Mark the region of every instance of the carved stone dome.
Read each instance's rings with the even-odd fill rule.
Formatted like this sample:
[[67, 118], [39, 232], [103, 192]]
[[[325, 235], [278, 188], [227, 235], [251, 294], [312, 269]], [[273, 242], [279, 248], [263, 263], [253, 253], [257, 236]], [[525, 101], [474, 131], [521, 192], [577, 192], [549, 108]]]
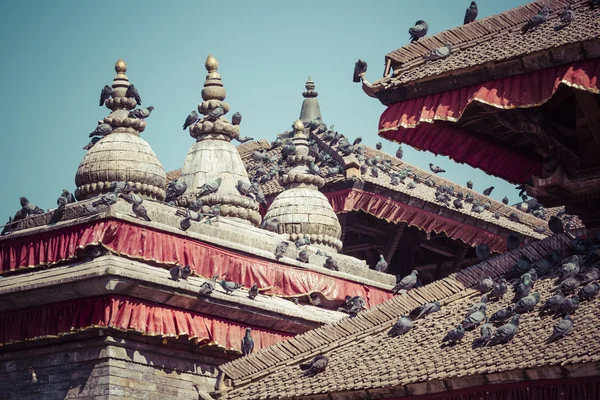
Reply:
[[109, 191], [111, 183], [117, 181], [125, 181], [136, 187], [143, 197], [161, 200], [165, 199], [166, 174], [164, 169], [157, 157], [147, 142], [132, 133], [111, 133], [96, 143], [86, 154], [80, 164], [75, 179], [77, 187], [76, 194], [78, 199], [90, 198]]

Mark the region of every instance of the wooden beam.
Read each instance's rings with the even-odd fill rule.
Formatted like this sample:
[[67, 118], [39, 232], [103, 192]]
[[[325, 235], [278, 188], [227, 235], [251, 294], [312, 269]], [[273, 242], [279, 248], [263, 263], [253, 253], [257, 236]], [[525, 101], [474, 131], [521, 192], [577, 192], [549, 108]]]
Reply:
[[384, 78], [388, 76], [390, 72], [391, 64], [391, 59], [389, 58], [387, 58], [386, 63], [386, 67], [385, 67], [383, 76]]
[[369, 249], [373, 247], [374, 246], [370, 243], [362, 243], [354, 245], [346, 246], [342, 249], [343, 254], [344, 253], [349, 253], [361, 251]]
[[384, 257], [386, 262], [390, 263], [391, 259], [396, 251], [396, 250], [401, 239], [407, 226], [407, 223], [400, 223], [397, 225], [397, 229], [393, 237], [389, 241], [387, 245], [384, 253]]
[[429, 243], [421, 243], [420, 246], [425, 249], [429, 250], [438, 254], [440, 254], [450, 258], [455, 258], [456, 255], [452, 253], [446, 249], [444, 249], [436, 247]]
[[347, 230], [350, 231], [364, 234], [370, 236], [381, 236], [385, 235], [386, 232], [382, 230], [374, 228], [370, 226], [357, 222], [352, 222], [354, 223], [347, 224]]
[[595, 96], [591, 93], [581, 90], [576, 90], [576, 98], [579, 105], [583, 112], [587, 122], [591, 130], [592, 135], [599, 150], [600, 148], [600, 107], [599, 107]]

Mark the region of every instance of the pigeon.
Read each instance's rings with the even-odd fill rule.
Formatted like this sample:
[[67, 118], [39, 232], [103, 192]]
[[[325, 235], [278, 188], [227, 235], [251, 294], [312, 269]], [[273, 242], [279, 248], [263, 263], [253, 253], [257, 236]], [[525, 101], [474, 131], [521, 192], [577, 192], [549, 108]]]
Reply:
[[254, 283], [252, 287], [249, 290], [248, 297], [253, 300], [254, 300], [259, 293], [259, 289], [258, 288], [257, 283]]
[[438, 166], [434, 166], [433, 163], [430, 163], [429, 166], [430, 170], [435, 174], [442, 173], [446, 172], [446, 171]]
[[196, 200], [190, 202], [188, 205], [188, 209], [195, 212], [199, 213], [201, 209], [204, 204], [203, 204], [202, 200], [198, 199], [194, 199]]
[[148, 215], [145, 206], [141, 203], [143, 202], [142, 198], [136, 195], [133, 195], [135, 199], [132, 208], [133, 213], [137, 216], [136, 217], [140, 218], [148, 222], [152, 222]]
[[526, 313], [532, 310], [537, 304], [540, 300], [540, 292], [535, 292], [531, 294], [520, 299], [515, 305], [515, 311], [520, 314]]
[[576, 311], [579, 306], [580, 302], [579, 296], [575, 295], [573, 296], [568, 298], [561, 304], [559, 312], [562, 314], [571, 314]]
[[407, 188], [409, 189], [413, 189], [416, 188], [416, 184], [414, 182], [410, 182], [407, 184]]
[[435, 312], [439, 311], [441, 308], [441, 304], [437, 301], [433, 302], [430, 302], [418, 307], [410, 314], [414, 315], [416, 314], [416, 316], [412, 319], [416, 320], [429, 314]]
[[88, 150], [92, 148], [101, 138], [102, 137], [93, 137], [90, 142], [85, 146], [83, 148], [84, 150]]
[[246, 143], [246, 142], [254, 140], [254, 138], [247, 136], [239, 136], [235, 139], [241, 143]]
[[450, 344], [454, 344], [461, 341], [463, 338], [465, 334], [465, 330], [461, 323], [454, 328], [455, 329], [450, 330], [442, 340], [442, 342], [449, 342]]
[[112, 133], [113, 130], [111, 125], [106, 123], [100, 123], [96, 128], [94, 131], [89, 134], [89, 137], [99, 136], [103, 137], [111, 133]]
[[198, 198], [212, 194], [217, 192], [221, 184], [222, 180], [223, 179], [219, 177], [214, 180], [211, 181], [206, 183], [199, 187], [198, 186], [199, 191], [197, 195]]
[[298, 254], [298, 256], [297, 260], [302, 262], [307, 263], [309, 262], [309, 257], [308, 253], [306, 249], [302, 249]]
[[44, 214], [44, 210], [43, 210], [31, 202], [25, 197], [20, 197], [20, 203], [22, 207], [23, 212], [25, 216], [35, 214]]
[[515, 294], [514, 301], [518, 301], [530, 294], [532, 288], [534, 283], [529, 274], [525, 272], [521, 277], [518, 283], [515, 288]]
[[473, 183], [472, 181], [468, 181], [466, 184], [468, 189], [473, 189]]
[[506, 205], [508, 205], [509, 201], [508, 197], [505, 196], [502, 200], [502, 203]]
[[214, 291], [218, 277], [218, 275], [214, 275], [211, 279], [211, 280], [204, 281], [200, 287], [199, 294], [204, 295], [209, 295]]
[[421, 20], [417, 20], [419, 21], [416, 21], [415, 25], [409, 29], [410, 39], [411, 43], [417, 41], [426, 35], [428, 31], [428, 25], [425, 21]]
[[425, 61], [433, 61], [446, 58], [451, 55], [452, 49], [452, 45], [450, 44], [445, 44], [444, 46], [433, 49], [432, 49], [430, 53], [424, 56], [423, 57]]
[[141, 106], [142, 102], [140, 96], [137, 90], [133, 84], [130, 84], [126, 92], [125, 96], [128, 98], [134, 98], [139, 106], [140, 104]]
[[474, 313], [479, 311], [483, 308], [485, 308], [488, 301], [488, 296], [484, 294], [480, 300], [480, 301], [473, 304], [468, 310], [466, 314], [466, 316], [468, 316]]
[[582, 273], [577, 277], [579, 281], [580, 281], [582, 285], [586, 285], [589, 283], [600, 279], [600, 271], [598, 268], [594, 267]]
[[477, 17], [478, 13], [478, 9], [477, 5], [475, 1], [471, 1], [471, 2], [470, 6], [466, 9], [466, 11], [464, 19], [464, 24], [467, 24], [473, 22]]
[[166, 192], [165, 202], [175, 201], [178, 198], [184, 194], [187, 189], [187, 185], [185, 182], [181, 182], [177, 180], [169, 182], [167, 187]]
[[494, 186], [492, 186], [488, 188], [483, 191], [483, 193], [485, 196], [489, 196], [492, 192], [494, 190]]
[[362, 142], [362, 138], [363, 137], [359, 136], [353, 141], [352, 145], [355, 146], [356, 146]]
[[7, 222], [5, 224], [1, 233], [0, 232], [0, 236], [2, 236], [10, 234], [13, 231], [11, 230], [14, 224], [13, 222], [13, 218], [9, 216], [9, 218]]
[[246, 333], [243, 339], [242, 338], [241, 346], [242, 352], [244, 356], [251, 354], [253, 350], [254, 346], [254, 342], [252, 337], [251, 336], [251, 328], [246, 328]]
[[493, 336], [488, 344], [493, 345], [501, 343], [510, 342], [518, 332], [520, 314], [516, 313], [512, 318], [510, 322], [502, 326], [495, 331]]
[[463, 320], [461, 324], [464, 329], [468, 330], [476, 327], [487, 320], [487, 318], [485, 314], [486, 308], [485, 304], [479, 309], [480, 310], [470, 314]]
[[535, 269], [536, 268], [532, 268], [527, 272], [531, 277], [532, 281], [534, 282], [538, 280], [538, 275]]
[[238, 283], [224, 280], [221, 280], [220, 283], [221, 287], [224, 289], [227, 294], [232, 295], [233, 292], [238, 289], [244, 286]]
[[277, 232], [279, 221], [277, 218], [270, 218], [268, 219], [264, 219], [261, 224], [259, 228], [265, 229], [272, 232]]
[[553, 328], [553, 332], [548, 339], [548, 344], [570, 334], [573, 328], [573, 321], [571, 315], [566, 315]]
[[245, 182], [240, 179], [239, 179], [236, 185], [236, 187], [239, 193], [243, 196], [248, 196], [251, 192], [251, 187], [250, 183]]
[[579, 287], [580, 283], [577, 279], [577, 278], [572, 277], [566, 279], [561, 282], [558, 288], [560, 290], [564, 292], [565, 293], [570, 293], [577, 289]]
[[96, 207], [99, 205], [103, 205], [110, 206], [116, 203], [118, 199], [117, 194], [113, 192], [108, 192], [100, 197], [100, 199], [92, 203], [92, 207]]
[[222, 104], [220, 104], [212, 110], [206, 117], [207, 122], [208, 121], [215, 121], [219, 118], [225, 114], [225, 110]]
[[400, 319], [396, 322], [388, 332], [388, 336], [393, 337], [401, 336], [409, 331], [413, 326], [413, 321], [405, 315], [402, 315]]
[[560, 23], [555, 25], [554, 30], [557, 31], [562, 29], [569, 25], [575, 18], [575, 12], [572, 8], [570, 4], [565, 7], [565, 8], [559, 16]]
[[510, 233], [507, 238], [507, 247], [508, 251], [511, 251], [519, 248], [520, 246], [520, 239], [516, 234], [512, 233]]
[[552, 233], [556, 234], [558, 233], [562, 233], [564, 232], [564, 228], [563, 223], [561, 219], [556, 217], [557, 216], [551, 216], [548, 222], [548, 227]]
[[568, 278], [573, 277], [575, 277], [579, 272], [580, 270], [579, 263], [569, 262], [562, 265], [560, 271], [561, 276], [559, 280], [561, 281]]
[[371, 166], [371, 175], [374, 177], [378, 177], [379, 175], [379, 170], [377, 166], [373, 166], [372, 168]]
[[388, 264], [382, 254], [380, 254], [380, 259], [377, 263], [375, 267], [375, 270], [381, 272], [386, 272], [388, 268]]
[[128, 118], [144, 119], [148, 118], [151, 114], [154, 109], [153, 105], [146, 108], [139, 108], [132, 111], [128, 114]]
[[399, 146], [399, 147], [396, 152], [395, 154], [396, 158], [401, 159], [403, 158], [403, 150], [402, 146]]
[[545, 4], [538, 12], [538, 13], [530, 18], [526, 24], [522, 27], [522, 33], [526, 33], [536, 28], [546, 22], [549, 16], [550, 10]]
[[61, 195], [61, 196], [66, 198], [68, 204], [77, 202], [76, 201], [75, 196], [66, 189], [63, 189]]
[[556, 312], [559, 311], [561, 306], [566, 299], [562, 292], [559, 290], [556, 294], [548, 298], [545, 303], [542, 307], [542, 311]]
[[483, 261], [487, 260], [490, 256], [490, 250], [488, 245], [484, 243], [477, 245], [475, 249], [477, 258], [479, 261]]
[[493, 334], [493, 325], [489, 323], [484, 323], [480, 328], [480, 335], [479, 342], [482, 343], [487, 343], [492, 338]]
[[381, 142], [377, 142], [376, 144], [376, 148], [377, 150], [381, 150], [382, 148], [382, 144]]
[[454, 207], [458, 209], [462, 209], [463, 208], [463, 204], [461, 200], [457, 198], [458, 199], [454, 199], [453, 202]]
[[232, 124], [235, 125], [240, 125], [242, 118], [242, 117], [241, 113], [237, 112], [232, 115]]
[[310, 377], [311, 377], [326, 370], [328, 363], [328, 358], [322, 355], [319, 355], [307, 363], [300, 364], [300, 369], [304, 371], [304, 375]]
[[186, 119], [183, 125], [183, 131], [197, 122], [199, 118], [199, 114], [194, 109], [186, 118]]
[[192, 272], [191, 267], [188, 265], [186, 265], [180, 269], [180, 274], [182, 279], [187, 280], [188, 277], [191, 276]]
[[361, 81], [363, 75], [366, 74], [368, 65], [364, 60], [360, 59], [355, 63], [353, 75], [353, 82], [357, 83]]
[[339, 267], [337, 261], [334, 260], [331, 256], [327, 256], [325, 261], [324, 263], [324, 267], [331, 270], [339, 271]]
[[299, 248], [303, 246], [309, 245], [311, 244], [309, 239], [307, 237], [303, 237], [296, 240], [295, 244], [296, 248]]
[[180, 228], [185, 231], [187, 231], [191, 226], [191, 219], [187, 218], [183, 218], [180, 222]]
[[210, 212], [213, 216], [218, 216], [222, 213], [221, 212], [220, 204], [216, 204], [211, 207]]
[[279, 260], [286, 252], [289, 246], [289, 243], [287, 242], [282, 241], [276, 246], [275, 253], [275, 258]]
[[181, 277], [181, 271], [180, 266], [176, 265], [172, 267], [169, 272], [170, 272], [171, 279], [178, 282]]
[[589, 300], [596, 296], [599, 293], [600, 289], [600, 285], [598, 282], [594, 281], [581, 288], [579, 292], [579, 297], [583, 300]]
[[489, 293], [488, 298], [492, 298], [500, 300], [506, 294], [508, 287], [506, 279], [502, 278], [495, 284], [495, 285], [491, 292]]
[[514, 267], [513, 266], [513, 271], [519, 275], [522, 275], [530, 271], [532, 265], [530, 260], [524, 255], [522, 255], [517, 261]]
[[100, 98], [100, 102], [99, 106], [103, 106], [106, 100], [108, 100], [111, 96], [113, 92], [113, 88], [111, 86], [107, 85], [105, 85], [102, 90], [101, 93]]
[[492, 278], [488, 276], [481, 279], [478, 286], [479, 290], [483, 293], [487, 293], [492, 290], [495, 286], [494, 282]]
[[[396, 294], [401, 291], [407, 291], [413, 288], [417, 282], [417, 278], [418, 272], [414, 269], [410, 274], [406, 276], [396, 283], [396, 284], [392, 290], [394, 294]], [[385, 261], [381, 255], [381, 261]], [[386, 266], [387, 269], [387, 263]]]
[[490, 321], [493, 322], [503, 322], [507, 319], [514, 315], [515, 309], [514, 311], [514, 306], [511, 306], [501, 309], [496, 312], [490, 317]]

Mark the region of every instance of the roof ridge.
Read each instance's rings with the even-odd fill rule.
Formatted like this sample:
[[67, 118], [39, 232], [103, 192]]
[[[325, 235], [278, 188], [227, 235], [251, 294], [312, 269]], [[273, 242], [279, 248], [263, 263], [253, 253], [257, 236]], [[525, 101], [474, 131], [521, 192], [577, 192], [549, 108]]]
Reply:
[[[283, 364], [289, 365], [302, 360], [316, 352], [321, 352], [345, 339], [351, 340], [360, 335], [387, 328], [386, 323], [395, 319], [402, 313], [408, 313], [418, 306], [424, 301], [428, 302], [453, 299], [456, 295], [474, 287], [483, 276], [497, 277], [509, 271], [520, 255], [527, 253], [532, 262], [540, 260], [554, 250], [565, 250], [571, 239], [565, 234], [557, 234], [526, 246], [491, 258], [437, 281], [395, 297], [379, 305], [360, 313], [354, 318], [345, 318], [296, 336], [288, 341], [278, 343], [270, 347], [271, 351], [287, 350], [279, 362], [271, 363], [260, 358], [265, 354], [265, 349], [244, 357], [221, 365], [219, 369], [233, 380], [238, 386], [247, 383], [256, 378], [269, 373], [273, 367]], [[342, 332], [342, 337], [336, 336], [336, 332]]]

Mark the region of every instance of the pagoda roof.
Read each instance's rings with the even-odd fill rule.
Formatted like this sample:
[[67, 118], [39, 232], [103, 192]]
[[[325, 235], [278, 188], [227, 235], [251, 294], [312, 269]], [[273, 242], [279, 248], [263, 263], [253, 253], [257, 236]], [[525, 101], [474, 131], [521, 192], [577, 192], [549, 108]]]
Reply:
[[[598, 57], [600, 53], [600, 27], [597, 23], [600, 11], [591, 7], [588, 0], [547, 0], [534, 2], [433, 35], [427, 36], [387, 54], [386, 58], [393, 70], [392, 75], [374, 82], [371, 93], [386, 104], [501, 78]], [[540, 10], [545, 3], [551, 10], [547, 23], [525, 34], [520, 31], [527, 21]], [[452, 45], [452, 54], [447, 58], [428, 62], [423, 58], [432, 50], [448, 43]], [[559, 16], [567, 4], [571, 5], [576, 14], [574, 21], [564, 29], [554, 30], [559, 21]], [[395, 92], [393, 96], [387, 92]]]
[[[442, 345], [442, 337], [464, 319], [466, 310], [482, 296], [476, 288], [480, 279], [488, 275], [495, 279], [509, 272], [522, 253], [535, 262], [555, 252], [563, 252], [563, 258], [569, 251], [571, 239], [566, 234], [558, 234], [522, 248], [500, 255], [417, 289], [413, 289], [357, 316], [326, 325], [251, 355], [219, 366], [225, 380], [231, 379], [231, 388], [217, 387], [217, 392], [227, 399], [294, 398], [329, 396], [344, 398], [396, 398], [506, 382], [578, 376], [578, 364], [589, 363], [589, 375], [598, 375], [597, 364], [600, 359], [600, 343], [598, 333], [600, 296], [589, 302], [583, 302], [574, 314], [574, 329], [570, 335], [553, 343], [546, 342], [558, 320], [550, 315], [538, 314], [539, 309], [521, 316], [518, 333], [510, 343], [478, 347], [479, 329], [468, 331], [462, 341], [452, 346]], [[427, 302], [440, 301], [442, 310], [415, 321], [414, 328], [402, 336], [390, 339], [387, 333], [400, 316]], [[318, 355], [328, 356], [329, 363], [325, 371], [312, 377], [304, 376], [298, 365]], [[557, 274], [553, 272], [536, 282], [533, 290], [541, 292], [541, 306], [551, 294]], [[514, 293], [511, 284], [504, 300], [488, 302], [487, 316], [510, 304]]]

